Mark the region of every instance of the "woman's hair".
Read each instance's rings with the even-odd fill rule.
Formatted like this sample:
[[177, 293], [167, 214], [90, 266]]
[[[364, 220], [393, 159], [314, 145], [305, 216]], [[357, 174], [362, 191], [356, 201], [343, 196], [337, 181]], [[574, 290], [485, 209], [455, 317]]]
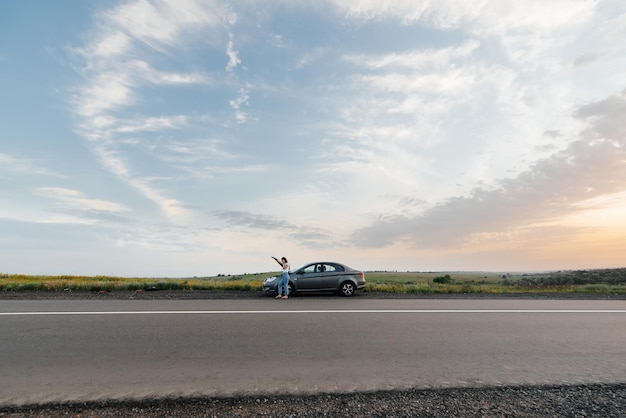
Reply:
[[283, 262], [287, 262], [289, 261], [285, 258], [287, 257], [283, 257], [280, 259], [285, 261]]

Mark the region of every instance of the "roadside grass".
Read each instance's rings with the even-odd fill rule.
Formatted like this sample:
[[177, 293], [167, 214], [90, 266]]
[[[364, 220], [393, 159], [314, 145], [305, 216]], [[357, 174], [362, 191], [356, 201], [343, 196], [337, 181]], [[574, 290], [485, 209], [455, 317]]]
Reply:
[[525, 273], [463, 272], [370, 272], [366, 273], [368, 291], [400, 293], [437, 294], [506, 294], [535, 293], [585, 293], [626, 294], [626, 269], [605, 269], [603, 270], [565, 271], [529, 274]]
[[16, 275], [0, 274], [0, 291], [91, 291], [96, 292], [123, 291], [178, 290], [206, 290], [225, 291], [229, 290], [244, 291], [261, 290], [262, 280], [256, 275], [230, 276], [220, 276], [204, 278], [131, 278], [104, 276], [49, 276], [39, 275], [35, 276], [15, 274]]
[[[626, 294], [626, 268], [617, 269], [565, 271], [529, 274], [525, 273], [461, 272], [366, 272], [367, 290], [372, 292], [422, 294], [481, 294], [566, 293]], [[17, 291], [81, 291], [100, 292], [123, 291], [178, 290], [244, 291], [261, 291], [263, 279], [278, 274], [277, 272], [262, 273], [185, 278], [133, 278], [102, 276], [53, 276], [12, 274], [0, 273], [0, 291], [8, 292]]]

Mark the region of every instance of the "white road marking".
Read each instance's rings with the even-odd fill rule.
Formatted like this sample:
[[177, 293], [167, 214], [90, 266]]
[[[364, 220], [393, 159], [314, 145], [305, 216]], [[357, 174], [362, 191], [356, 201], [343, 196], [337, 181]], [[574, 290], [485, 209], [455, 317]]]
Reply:
[[595, 310], [573, 309], [469, 309], [426, 309], [386, 310], [383, 309], [379, 310], [213, 310], [147, 311], [60, 311], [10, 312], [0, 312], [0, 316], [43, 316], [66, 315], [176, 315], [180, 314], [193, 315], [213, 315], [236, 314], [253, 315], [276, 314], [344, 314], [348, 313], [353, 314], [374, 314], [381, 313], [402, 314], [421, 313], [425, 314], [432, 313], [465, 313], [469, 314], [476, 313], [536, 313], [549, 314], [553, 313], [557, 314], [570, 313], [626, 313], [626, 310]]

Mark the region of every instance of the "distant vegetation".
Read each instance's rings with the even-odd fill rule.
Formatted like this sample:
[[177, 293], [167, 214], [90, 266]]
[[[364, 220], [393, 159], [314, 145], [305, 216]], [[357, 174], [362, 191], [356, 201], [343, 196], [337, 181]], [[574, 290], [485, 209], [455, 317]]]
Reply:
[[[496, 294], [535, 293], [607, 293], [626, 294], [626, 268], [615, 269], [579, 270], [538, 273], [515, 273], [451, 272], [442, 273], [432, 272], [390, 272], [384, 271], [366, 272], [367, 291], [380, 292], [437, 294], [469, 294], [473, 293]], [[6, 292], [19, 291], [87, 291], [98, 292], [121, 291], [183, 290], [248, 291], [261, 291], [263, 279], [277, 273], [262, 273], [235, 275], [221, 275], [210, 277], [176, 278], [130, 278], [103, 276], [38, 276], [0, 273], [0, 291]]]
[[408, 272], [371, 272], [366, 274], [368, 290], [384, 292], [419, 293], [456, 293], [460, 294], [471, 293], [503, 294], [518, 293], [613, 293], [626, 294], [626, 268], [610, 269], [563, 271], [539, 273], [512, 273], [458, 272], [452, 272], [444, 274], [433, 272], [422, 273]]

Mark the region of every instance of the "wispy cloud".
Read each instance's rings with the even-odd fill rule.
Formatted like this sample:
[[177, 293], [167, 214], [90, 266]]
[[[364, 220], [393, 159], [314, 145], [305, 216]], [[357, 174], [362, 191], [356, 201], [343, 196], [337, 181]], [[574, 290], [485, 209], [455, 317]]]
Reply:
[[460, 247], [497, 234], [516, 234], [555, 223], [585, 208], [583, 202], [622, 191], [623, 184], [615, 179], [626, 179], [626, 124], [623, 115], [626, 110], [626, 95], [622, 94], [580, 107], [576, 112], [576, 117], [587, 120], [590, 125], [565, 151], [538, 162], [529, 170], [512, 179], [502, 181], [496, 189], [476, 189], [467, 197], [456, 197], [436, 206], [417, 216], [383, 216], [371, 225], [358, 231], [355, 235], [355, 242], [360, 242], [367, 246], [380, 247], [390, 245], [397, 240], [408, 239], [415, 245], [423, 248]]
[[582, 67], [593, 63], [601, 59], [601, 58], [607, 54], [603, 52], [590, 52], [579, 56], [575, 59], [573, 63], [573, 67]]
[[120, 178], [125, 180], [130, 186], [138, 191], [145, 197], [154, 202], [169, 219], [176, 221], [181, 221], [189, 219], [189, 214], [187, 210], [179, 200], [169, 197], [157, 187], [152, 184], [154, 182], [148, 177], [131, 176], [128, 165], [124, 159], [118, 155], [119, 153], [106, 146], [102, 147], [97, 146], [93, 149], [96, 152], [105, 168]]
[[312, 65], [316, 63], [320, 60], [328, 53], [329, 49], [325, 47], [317, 47], [312, 50], [307, 51], [297, 60], [296, 64], [296, 68], [301, 69]]
[[289, 239], [301, 246], [308, 248], [328, 248], [337, 245], [337, 238], [327, 231], [321, 228], [306, 226], [298, 226], [284, 220], [271, 216], [241, 211], [214, 211], [213, 215], [225, 222], [230, 227], [239, 227], [248, 229], [259, 229], [269, 231], [281, 231], [287, 235]]
[[[428, 178], [436, 175], [437, 164], [446, 164], [460, 174], [465, 171], [465, 180], [476, 184], [484, 179], [485, 175], [479, 171], [468, 173], [473, 159], [468, 155], [460, 157], [464, 152], [479, 153], [509, 161], [508, 165], [497, 170], [497, 175], [511, 168], [510, 162], [519, 157], [520, 148], [533, 148], [528, 143], [532, 136], [526, 132], [515, 132], [517, 146], [501, 150], [506, 157], [490, 150], [490, 146], [501, 147], [502, 141], [495, 129], [499, 128], [504, 132], [519, 119], [525, 105], [521, 104], [522, 86], [518, 84], [516, 71], [494, 63], [481, 62], [475, 55], [479, 44], [472, 41], [456, 47], [380, 55], [345, 55], [344, 60], [354, 65], [352, 76], [341, 90], [343, 96], [328, 105], [337, 107], [337, 123], [331, 128], [332, 138], [326, 147], [330, 154], [344, 156], [337, 161], [324, 159], [331, 162], [325, 169], [335, 173], [339, 170], [354, 178], [354, 183], [368, 173], [377, 173], [390, 181], [374, 181], [369, 184], [370, 189], [382, 184], [381, 193], [395, 193], [424, 186]], [[486, 111], [498, 116], [491, 128], [495, 130], [487, 137], [479, 125]], [[434, 190], [422, 189], [434, 200], [441, 198], [444, 189]], [[464, 137], [453, 153], [449, 148], [456, 138]], [[496, 101], [502, 98], [502, 106], [494, 102], [494, 94]], [[350, 158], [354, 164], [347, 164], [345, 158]]]
[[235, 118], [239, 124], [246, 122], [248, 115], [242, 110], [242, 106], [249, 105], [249, 96], [247, 91], [242, 88], [239, 91], [239, 96], [235, 99], [228, 101], [232, 109], [235, 110]]
[[214, 27], [227, 22], [231, 22], [236, 19], [235, 15], [229, 10], [229, 6], [217, 1], [179, 0], [175, 1], [159, 0], [151, 1], [131, 1], [125, 2], [108, 12], [103, 13], [102, 24], [115, 27], [135, 39], [142, 42], [159, 51], [165, 51], [169, 48], [180, 45], [184, 40], [184, 34], [206, 26]]
[[[463, 5], [446, 1], [426, 5], [418, 2], [388, 2], [363, 1], [334, 1], [334, 5], [351, 19], [369, 22], [399, 20], [408, 26], [417, 23], [432, 29], [457, 29], [448, 43], [426, 48], [421, 44], [389, 53], [344, 53], [340, 59], [352, 69], [344, 85], [328, 90], [341, 92], [325, 103], [337, 116], [324, 145], [329, 154], [344, 158], [326, 158], [317, 172], [329, 179], [341, 175], [350, 187], [345, 190], [357, 199], [367, 193], [358, 186], [365, 182], [368, 194], [374, 193], [378, 198], [393, 201], [387, 214], [410, 216], [459, 196], [466, 197], [477, 190], [493, 190], [509, 179], [521, 175], [530, 167], [564, 149], [574, 140], [582, 122], [564, 115], [571, 106], [572, 94], [570, 81], [562, 76], [561, 69], [571, 69], [570, 63], [554, 62], [559, 47], [563, 47], [591, 18], [594, 5], [586, 0], [574, 3], [530, 1], [506, 11], [496, 2]], [[406, 197], [409, 192], [422, 197], [424, 204], [418, 208], [399, 207], [394, 203]], [[564, 12], [554, 22], [549, 22], [545, 15], [558, 11]], [[379, 211], [383, 204], [370, 201], [361, 205]], [[559, 136], [547, 137], [544, 132], [558, 132]], [[451, 178], [445, 186], [439, 182], [446, 177]], [[555, 116], [555, 109], [560, 109], [560, 116]]]
[[447, 70], [450, 65], [461, 59], [471, 58], [473, 54], [481, 44], [476, 40], [465, 41], [461, 46], [452, 46], [436, 49], [429, 49], [416, 51], [412, 51], [405, 53], [394, 53], [377, 56], [367, 55], [346, 55], [342, 58], [346, 61], [352, 62], [371, 69], [391, 69], [395, 71], [405, 69], [420, 71], [431, 69], [443, 70]]
[[[232, 23], [237, 19], [226, 4], [219, 2], [206, 2], [190, 0], [174, 1], [159, 0], [145, 1], [125, 1], [114, 8], [94, 15], [96, 29], [91, 33], [84, 46], [72, 50], [85, 61], [79, 70], [84, 78], [84, 84], [78, 87], [73, 98], [74, 110], [80, 116], [79, 131], [84, 137], [94, 143], [94, 152], [100, 159], [102, 165], [158, 206], [166, 216], [178, 219], [186, 217], [186, 211], [178, 200], [168, 195], [167, 190], [155, 187], [148, 176], [139, 174], [130, 156], [125, 156], [119, 145], [138, 141], [127, 139], [128, 135], [143, 132], [160, 132], [167, 129], [179, 129], [188, 123], [188, 115], [171, 116], [136, 115], [132, 120], [120, 117], [120, 112], [140, 103], [150, 86], [212, 85], [212, 77], [197, 71], [177, 71], [157, 69], [151, 61], [159, 62], [156, 58], [170, 55], [174, 48], [180, 48], [208, 28], [220, 30], [222, 23]], [[238, 108], [247, 102], [247, 96], [243, 92], [239, 99], [232, 101], [231, 106], [236, 106], [238, 122], [245, 121], [246, 115]], [[239, 62], [231, 43], [229, 47], [230, 63], [234, 66]]]
[[198, 71], [184, 72], [160, 71], [154, 68], [148, 63], [144, 61], [134, 60], [127, 63], [127, 71], [132, 73], [137, 80], [142, 80], [142, 83], [151, 83], [157, 86], [170, 85], [174, 86], [179, 85], [211, 85], [214, 81], [209, 75]]
[[190, 142], [178, 141], [168, 141], [164, 146], [166, 149], [168, 155], [177, 155], [180, 157], [185, 159], [185, 162], [189, 162], [211, 158], [222, 160], [231, 160], [238, 157], [236, 155], [229, 153], [223, 149], [224, 141], [219, 139], [204, 139]]
[[237, 66], [241, 64], [241, 61], [238, 56], [238, 51], [234, 49], [233, 42], [233, 35], [229, 33], [229, 39], [226, 50], [227, 55], [229, 59], [226, 67], [226, 71], [230, 72], [234, 70]]
[[273, 230], [278, 229], [293, 228], [293, 226], [287, 222], [271, 216], [257, 214], [241, 211], [216, 211], [212, 214], [218, 218], [224, 220], [228, 225], [235, 226], [243, 226], [258, 229], [266, 229]]
[[558, 0], [547, 2], [540, 0], [530, 0], [503, 5], [500, 1], [460, 2], [453, 0], [444, 0], [432, 3], [406, 1], [384, 2], [373, 0], [333, 0], [332, 2], [341, 13], [352, 19], [361, 21], [382, 20], [391, 18], [399, 21], [406, 25], [421, 22], [440, 31], [463, 27], [472, 35], [488, 39], [497, 38], [510, 59], [521, 64], [531, 65], [548, 51], [568, 40], [568, 28], [579, 25], [591, 19], [595, 5], [593, 1], [583, 0]]
[[78, 208], [83, 208], [87, 210], [90, 210], [106, 212], [119, 212], [128, 211], [129, 209], [123, 205], [108, 201], [98, 199], [88, 198], [78, 191], [66, 188], [52, 187], [44, 187], [38, 189], [38, 193], [43, 196], [49, 197], [58, 203], [67, 207]]
[[85, 119], [83, 125], [87, 127], [90, 121], [94, 119], [105, 117], [108, 113], [130, 105], [135, 102], [135, 94], [133, 88], [134, 83], [131, 74], [124, 72], [111, 69], [97, 72], [90, 74], [86, 84], [80, 88], [73, 98], [74, 107], [76, 112]]
[[0, 153], [0, 178], [4, 176], [31, 174], [36, 174], [42, 176], [50, 176], [60, 178], [66, 178], [67, 176], [57, 173], [42, 166], [35, 161], [17, 157], [4, 153]]
[[184, 127], [187, 122], [187, 117], [183, 115], [177, 115], [179, 116], [163, 117], [149, 117], [142, 120], [138, 118], [130, 121], [119, 121], [120, 126], [115, 129], [116, 132], [124, 133], [128, 133], [144, 131], [159, 131], [165, 129], [179, 129]]

